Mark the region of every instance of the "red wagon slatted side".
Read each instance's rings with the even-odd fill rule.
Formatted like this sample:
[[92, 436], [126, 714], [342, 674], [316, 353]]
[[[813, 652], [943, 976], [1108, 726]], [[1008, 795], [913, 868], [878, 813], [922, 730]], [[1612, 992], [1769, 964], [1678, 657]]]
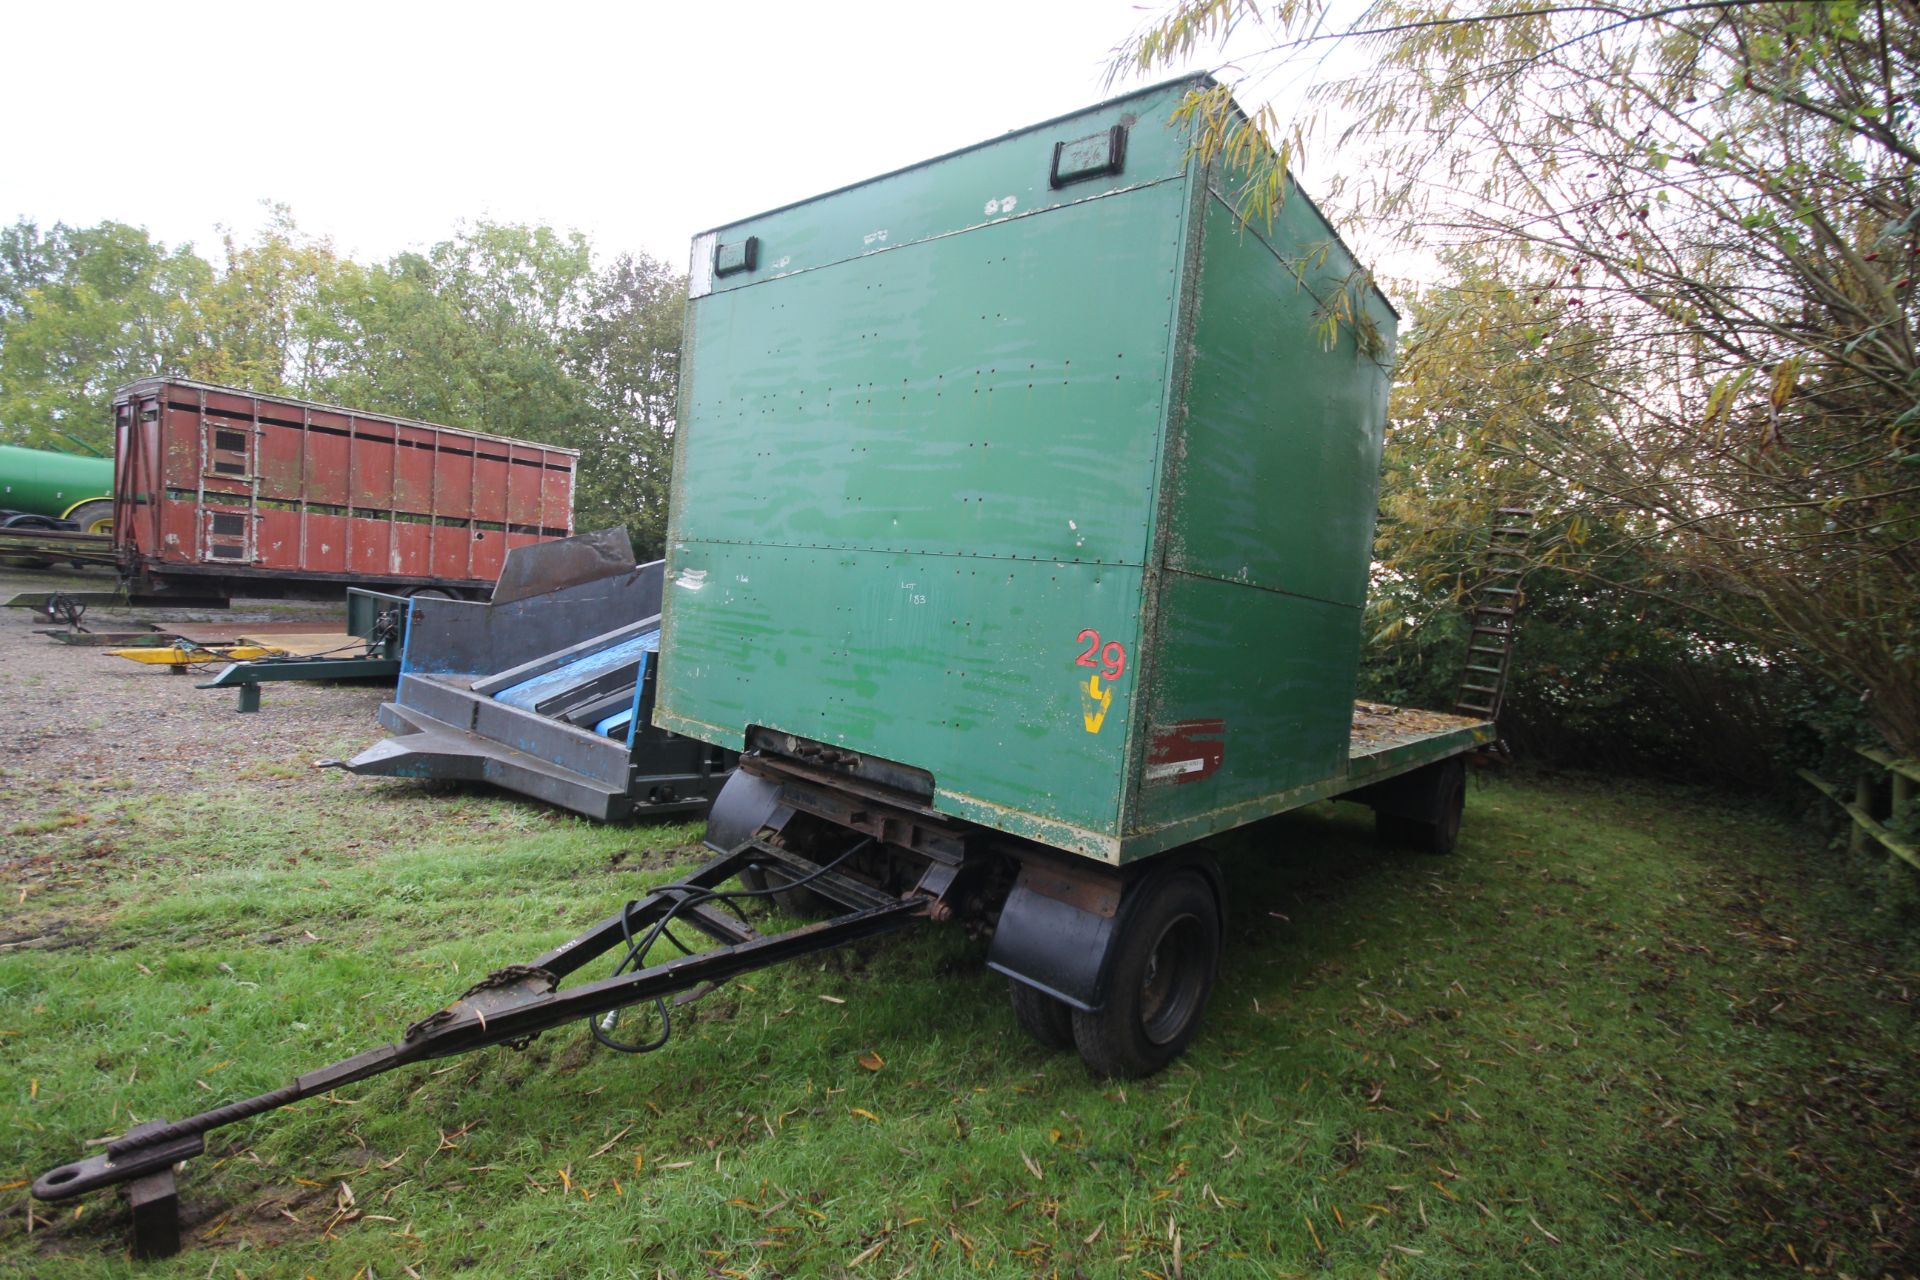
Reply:
[[118, 541], [124, 563], [160, 572], [199, 572], [479, 586], [497, 579], [507, 547], [570, 535], [576, 451], [381, 415], [186, 381], [155, 379], [125, 387], [116, 398]]

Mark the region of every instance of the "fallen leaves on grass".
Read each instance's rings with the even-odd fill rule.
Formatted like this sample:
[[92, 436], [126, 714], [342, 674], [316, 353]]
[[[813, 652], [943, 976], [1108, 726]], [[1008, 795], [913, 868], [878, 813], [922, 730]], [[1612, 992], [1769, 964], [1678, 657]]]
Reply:
[[607, 1152], [635, 1126], [629, 1125], [590, 1154], [589, 1159], [599, 1157]]

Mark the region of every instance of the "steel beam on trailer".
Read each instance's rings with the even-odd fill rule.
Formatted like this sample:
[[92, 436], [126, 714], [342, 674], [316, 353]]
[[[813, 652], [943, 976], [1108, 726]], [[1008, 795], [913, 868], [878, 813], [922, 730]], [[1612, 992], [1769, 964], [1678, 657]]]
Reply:
[[44, 611], [55, 597], [67, 599], [82, 605], [108, 607], [125, 606], [131, 603], [130, 597], [123, 591], [67, 591], [63, 592], [28, 592], [17, 594], [6, 602], [6, 606]]
[[233, 662], [209, 681], [195, 686], [202, 689], [235, 688], [239, 690], [237, 712], [248, 713], [258, 711], [260, 704], [260, 683], [271, 681], [370, 679], [390, 679], [398, 676], [401, 664], [398, 659], [373, 657], [331, 659], [295, 658]]

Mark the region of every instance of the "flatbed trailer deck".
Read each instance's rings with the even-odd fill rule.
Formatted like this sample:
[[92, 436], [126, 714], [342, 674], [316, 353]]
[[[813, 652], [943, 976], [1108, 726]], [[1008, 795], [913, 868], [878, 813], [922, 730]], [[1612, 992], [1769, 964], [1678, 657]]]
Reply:
[[91, 566], [116, 568], [117, 562], [111, 534], [29, 527], [0, 528], [0, 561], [36, 568], [57, 568]]
[[1361, 701], [1354, 703], [1353, 728], [1345, 787], [1328, 793], [1333, 796], [1354, 785], [1374, 783], [1425, 765], [1494, 743], [1496, 731], [1493, 722], [1441, 712]]
[[[1358, 700], [1353, 704], [1351, 736], [1343, 769], [1275, 796], [1264, 796], [1242, 808], [1227, 808], [1208, 814], [1201, 836], [1232, 829], [1254, 819], [1331, 799], [1351, 799], [1372, 804], [1381, 785], [1432, 764], [1451, 759], [1495, 743], [1498, 732], [1490, 721], [1441, 712]], [[1206, 756], [1198, 754], [1172, 763], [1204, 766]]]

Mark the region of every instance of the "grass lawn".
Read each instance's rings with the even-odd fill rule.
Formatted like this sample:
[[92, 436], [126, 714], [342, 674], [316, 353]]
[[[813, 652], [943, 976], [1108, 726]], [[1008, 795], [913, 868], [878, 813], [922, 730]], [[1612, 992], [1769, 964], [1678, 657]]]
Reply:
[[250, 781], [166, 798], [75, 792], [57, 820], [6, 836], [18, 853], [0, 968], [0, 1274], [35, 1276], [399, 1277], [404, 1276], [1430, 1276], [1909, 1275], [1920, 1266], [1920, 1069], [1911, 952], [1891, 952], [1838, 890], [1816, 843], [1689, 792], [1612, 783], [1502, 779], [1471, 790], [1461, 852], [1443, 860], [1380, 851], [1365, 811], [1322, 805], [1217, 842], [1233, 888], [1224, 973], [1196, 1047], [1161, 1078], [1117, 1086], [1020, 1038], [981, 943], [938, 926], [735, 983], [696, 1005], [664, 1052], [636, 1059], [590, 1048], [582, 1031], [402, 1071], [216, 1134], [182, 1178], [190, 1245], [177, 1260], [138, 1267], [125, 1258], [125, 1212], [110, 1194], [30, 1211], [24, 1182], [137, 1119], [181, 1117], [386, 1040], [493, 968], [529, 958], [699, 857], [697, 826], [603, 828], [482, 793], [435, 792], [262, 766]]

